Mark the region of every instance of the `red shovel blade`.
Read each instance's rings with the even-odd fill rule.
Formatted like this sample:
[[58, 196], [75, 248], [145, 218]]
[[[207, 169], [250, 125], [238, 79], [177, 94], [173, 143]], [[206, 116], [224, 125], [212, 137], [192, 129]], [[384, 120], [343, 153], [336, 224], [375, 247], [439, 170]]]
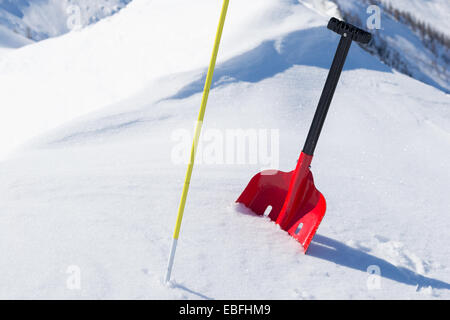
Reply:
[[285, 172], [273, 170], [269, 170], [258, 173], [254, 176], [244, 191], [236, 201], [243, 204], [250, 209], [257, 215], [263, 215], [270, 206], [271, 208], [268, 216], [274, 221], [276, 221], [285, 201], [288, 192], [290, 180], [291, 180], [293, 171], [291, 172]]
[[264, 171], [255, 175], [237, 201], [243, 204], [257, 214], [262, 215], [268, 210], [270, 210], [269, 217], [278, 224], [302, 245], [305, 253], [320, 224], [325, 214], [326, 208], [326, 202], [324, 197], [315, 187], [312, 174], [309, 168], [312, 158], [302, 153], [296, 169], [290, 172], [285, 172], [273, 170]]

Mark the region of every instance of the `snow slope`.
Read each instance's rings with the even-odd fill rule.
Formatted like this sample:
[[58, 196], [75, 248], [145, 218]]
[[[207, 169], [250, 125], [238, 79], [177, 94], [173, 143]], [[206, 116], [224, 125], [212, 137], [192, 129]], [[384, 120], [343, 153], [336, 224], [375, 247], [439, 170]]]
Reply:
[[[181, 0], [135, 1], [117, 15], [86, 30], [29, 46], [0, 58], [0, 74], [10, 75], [0, 79], [9, 107], [1, 110], [1, 146], [5, 159], [0, 164], [0, 298], [183, 299], [263, 299], [450, 298], [448, 212], [450, 121], [448, 94], [390, 70], [356, 45], [352, 48], [312, 165], [316, 184], [328, 200], [327, 214], [306, 256], [301, 254], [297, 243], [265, 218], [256, 217], [233, 203], [255, 172], [268, 163], [223, 165], [208, 149], [212, 137], [231, 129], [279, 129], [280, 169], [291, 170], [295, 165], [339, 38], [325, 27], [327, 19], [297, 2], [277, 0], [232, 2], [203, 131], [209, 140], [203, 142], [199, 158], [204, 160], [195, 168], [174, 271], [174, 281], [168, 288], [162, 282], [186, 164], [174, 161], [174, 148], [179, 146], [178, 132], [192, 129], [201, 97], [202, 82], [211, 49], [220, 3], [205, 0], [187, 5]], [[69, 290], [66, 285], [72, 265], [81, 268], [81, 290]], [[380, 285], [367, 271], [378, 267], [381, 272]], [[20, 85], [30, 91], [26, 98], [13, 89]], [[200, 14], [206, 14], [208, 20], [200, 22]], [[11, 153], [20, 144], [22, 150]]]
[[[94, 28], [68, 34], [61, 39], [50, 39], [29, 47], [22, 48], [0, 58], [0, 85], [7, 94], [2, 101], [9, 111], [0, 121], [0, 130], [9, 134], [0, 135], [0, 158], [25, 140], [75, 117], [122, 100], [149, 87], [152, 82], [163, 76], [207, 66], [210, 55], [211, 42], [216, 27], [204, 28], [205, 24], [212, 26], [217, 23], [217, 15], [212, 14], [205, 16], [202, 12], [216, 12], [220, 10], [221, 3], [200, 1], [195, 3], [187, 3], [177, 0], [172, 14], [161, 15], [161, 12], [168, 12], [174, 4], [166, 1], [134, 1], [116, 17], [100, 21]], [[308, 23], [312, 26], [319, 25], [318, 20], [304, 15], [298, 7], [288, 3], [277, 7], [270, 1], [262, 1], [251, 10], [249, 4], [233, 4], [234, 22], [228, 29], [229, 35], [224, 44], [226, 49], [220, 59], [227, 59], [254, 47], [267, 37], [273, 37], [300, 27], [301, 23]], [[31, 108], [36, 101], [40, 102], [39, 108]], [[190, 25], [192, 29], [179, 27]], [[27, 94], [23, 95], [23, 88], [27, 89]], [[193, 12], [189, 16], [183, 12]]]

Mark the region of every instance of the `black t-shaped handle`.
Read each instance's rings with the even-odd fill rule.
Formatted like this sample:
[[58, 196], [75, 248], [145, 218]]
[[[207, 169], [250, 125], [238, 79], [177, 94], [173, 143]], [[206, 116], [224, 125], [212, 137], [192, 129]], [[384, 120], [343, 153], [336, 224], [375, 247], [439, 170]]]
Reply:
[[363, 30], [351, 24], [341, 21], [336, 18], [331, 18], [329, 22], [327, 28], [341, 35], [345, 35], [355, 41], [365, 44], [369, 43], [372, 37], [370, 33]]

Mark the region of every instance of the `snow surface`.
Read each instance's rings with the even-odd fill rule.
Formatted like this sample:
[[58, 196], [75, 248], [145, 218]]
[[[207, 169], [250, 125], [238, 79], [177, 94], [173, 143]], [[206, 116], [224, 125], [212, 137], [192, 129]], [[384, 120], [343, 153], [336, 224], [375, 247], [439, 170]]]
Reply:
[[[0, 145], [4, 159], [0, 164], [0, 298], [181, 299], [382, 299], [450, 298], [449, 253], [450, 111], [448, 94], [389, 69], [356, 45], [352, 47], [312, 165], [316, 184], [327, 199], [328, 211], [306, 256], [295, 241], [266, 218], [257, 217], [233, 203], [251, 178], [265, 163], [241, 165], [199, 164], [194, 171], [171, 286], [162, 284], [186, 165], [172, 161], [177, 130], [193, 130], [221, 2], [201, 0], [188, 4], [180, 0], [135, 0], [120, 13], [85, 30], [11, 51], [0, 56], [0, 85], [3, 89], [0, 123]], [[234, 129], [279, 129], [281, 170], [293, 169], [308, 129], [339, 38], [325, 28], [327, 19], [294, 0], [231, 1], [214, 85], [207, 110], [204, 133]], [[81, 290], [69, 290], [66, 284], [72, 265], [81, 269]], [[379, 281], [366, 270], [381, 270]]]

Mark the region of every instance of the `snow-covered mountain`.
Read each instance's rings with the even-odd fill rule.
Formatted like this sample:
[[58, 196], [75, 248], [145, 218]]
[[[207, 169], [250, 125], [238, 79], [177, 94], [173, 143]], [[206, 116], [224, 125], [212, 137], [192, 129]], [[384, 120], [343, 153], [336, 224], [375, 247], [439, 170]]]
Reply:
[[[231, 1], [204, 126], [204, 134], [191, 186], [171, 286], [162, 284], [186, 166], [173, 155], [182, 146], [190, 147], [190, 134], [197, 116], [206, 68], [209, 62], [221, 1], [135, 0], [117, 14], [88, 28], [0, 54], [0, 87], [2, 91], [0, 125], [0, 298], [181, 299], [201, 298], [294, 299], [336, 298], [343, 299], [450, 298], [449, 203], [450, 164], [450, 97], [442, 91], [393, 70], [355, 43], [352, 47], [313, 161], [314, 181], [327, 200], [328, 210], [306, 256], [295, 241], [266, 218], [256, 217], [234, 203], [255, 172], [268, 165], [259, 157], [257, 163], [224, 163], [220, 148], [213, 148], [215, 140], [222, 147], [230, 130], [257, 132], [274, 130], [278, 135], [279, 167], [284, 171], [294, 169], [340, 37], [326, 28], [328, 15], [298, 1], [270, 0]], [[80, 288], [67, 286], [74, 269], [80, 272]]]
[[[352, 23], [365, 28], [365, 22], [368, 16], [367, 7], [374, 4], [382, 7], [382, 29], [375, 32], [375, 40], [365, 48], [380, 59], [384, 63], [398, 71], [438, 88], [446, 92], [450, 92], [450, 39], [449, 34], [450, 8], [450, 2], [445, 0], [423, 0], [405, 1], [373, 0], [298, 0], [305, 5], [327, 16], [339, 16]], [[23, 37], [38, 41], [63, 34], [74, 28], [85, 26], [117, 12], [127, 5], [132, 0], [19, 0], [15, 1], [7, 0], [0, 0], [0, 24], [21, 36], [19, 43], [16, 36], [11, 33], [0, 33], [0, 47], [6, 47], [10, 44], [14, 44], [14, 48], [20, 45], [29, 44]], [[429, 27], [434, 32], [440, 33], [445, 39], [445, 46], [442, 41], [438, 41], [435, 34], [425, 35], [416, 29], [416, 25], [411, 26], [403, 17], [397, 17], [393, 9], [413, 18], [419, 24], [423, 23], [424, 30]]]
[[409, 12], [419, 19], [429, 24], [440, 31], [446, 34], [450, 34], [450, 2], [446, 0], [383, 0], [383, 3], [390, 4], [395, 7], [405, 12]]
[[98, 21], [117, 12], [132, 0], [0, 0], [0, 24], [14, 32], [33, 40], [40, 40], [64, 34], [74, 28], [85, 26]]
[[[355, 0], [303, 0], [304, 3], [324, 14], [331, 15], [336, 12], [348, 22], [366, 29], [366, 22], [374, 11], [367, 12], [369, 6], [376, 5], [380, 8], [381, 18], [380, 29], [373, 30], [374, 40], [368, 45], [363, 46], [367, 51], [376, 56], [384, 63], [398, 71], [431, 85], [448, 93], [450, 92], [450, 33], [446, 26], [450, 20], [450, 2], [438, 0], [417, 1]], [[326, 10], [331, 10], [328, 14]]]

